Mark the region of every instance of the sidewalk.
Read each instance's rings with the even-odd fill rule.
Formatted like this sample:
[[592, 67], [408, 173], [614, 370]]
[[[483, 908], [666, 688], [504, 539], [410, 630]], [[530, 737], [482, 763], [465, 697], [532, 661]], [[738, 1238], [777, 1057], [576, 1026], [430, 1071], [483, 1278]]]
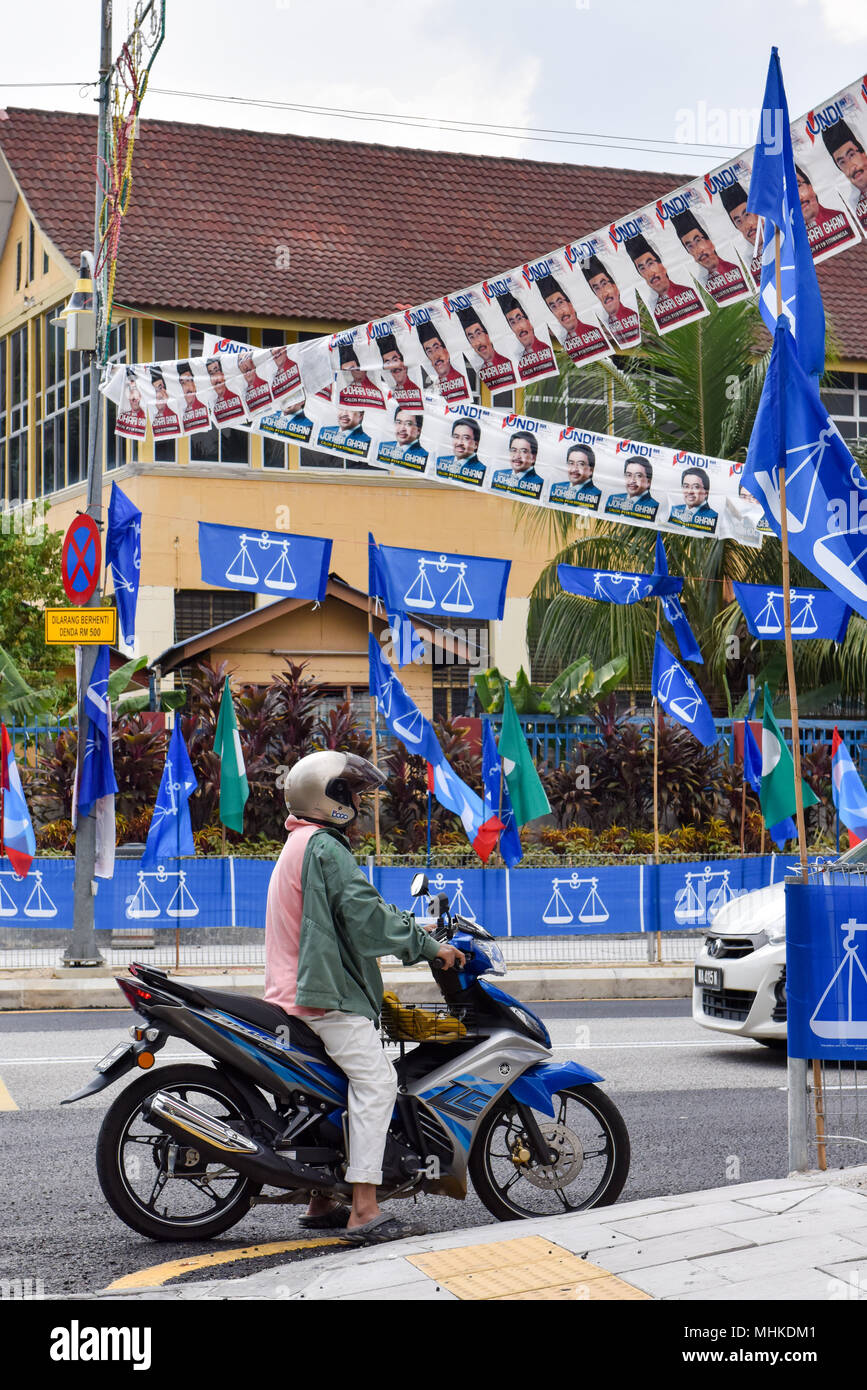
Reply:
[[[632, 962], [623, 964], [510, 966], [504, 985], [512, 996], [523, 1002], [568, 1001], [608, 999], [689, 997], [692, 991], [693, 965], [647, 964]], [[51, 969], [10, 971], [0, 978], [0, 1011], [13, 1009], [116, 1008], [125, 1004], [114, 977], [128, 973], [121, 966], [80, 969], [57, 967]], [[183, 979], [209, 989], [230, 990], [260, 997], [264, 994], [264, 972], [206, 968], [202, 973], [182, 968]], [[427, 966], [383, 970], [384, 989], [396, 991], [404, 1003], [427, 1003], [438, 996]]]
[[[124, 1288], [134, 1277], [141, 1283], [148, 1270], [92, 1297], [101, 1300], [349, 1300], [418, 1301], [513, 1300], [835, 1301], [867, 1298], [867, 1167], [836, 1174], [814, 1173], [616, 1205], [577, 1214], [501, 1224], [411, 1239], [384, 1246], [350, 1249], [236, 1278]], [[423, 1205], [406, 1210], [423, 1215]]]

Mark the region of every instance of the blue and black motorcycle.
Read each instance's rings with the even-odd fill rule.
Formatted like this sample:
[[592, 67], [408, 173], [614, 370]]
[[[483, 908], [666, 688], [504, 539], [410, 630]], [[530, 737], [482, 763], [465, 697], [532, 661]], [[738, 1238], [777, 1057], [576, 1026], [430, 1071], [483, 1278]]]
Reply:
[[[97, 1143], [97, 1170], [103, 1193], [116, 1214], [135, 1231], [157, 1240], [204, 1239], [227, 1231], [256, 1203], [306, 1203], [311, 1193], [346, 1195], [346, 1079], [304, 1022], [259, 999], [200, 988], [137, 962], [117, 983], [143, 1022], [99, 1063], [93, 1080], [63, 1103], [96, 1093], [133, 1070], [143, 1071], [106, 1112]], [[574, 1061], [553, 1063], [548, 1031], [538, 1017], [485, 978], [505, 975], [505, 961], [493, 937], [478, 925], [451, 913], [445, 893], [429, 899], [437, 939], [451, 941], [467, 957], [462, 968], [432, 970], [444, 1003], [415, 1009], [393, 1004], [386, 1010], [400, 1085], [384, 1156], [382, 1200], [431, 1193], [464, 1199], [469, 1179], [488, 1211], [501, 1220], [557, 1214], [615, 1202], [627, 1177], [631, 1152], [626, 1127], [614, 1103], [595, 1085], [603, 1078]], [[212, 1066], [183, 1062], [152, 1070], [156, 1054], [170, 1037], [183, 1039], [212, 1058]], [[427, 878], [419, 873], [412, 883], [413, 898], [428, 896]]]

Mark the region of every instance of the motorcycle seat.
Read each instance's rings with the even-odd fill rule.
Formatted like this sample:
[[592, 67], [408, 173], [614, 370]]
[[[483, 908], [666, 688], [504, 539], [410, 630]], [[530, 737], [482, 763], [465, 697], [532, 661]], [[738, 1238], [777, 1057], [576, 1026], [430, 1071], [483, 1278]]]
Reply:
[[227, 991], [206, 990], [197, 988], [196, 993], [207, 1005], [232, 1015], [267, 1031], [273, 1033], [288, 1029], [289, 1042], [335, 1069], [337, 1065], [330, 1059], [320, 1037], [300, 1018], [287, 1014], [278, 1006], [258, 998]]

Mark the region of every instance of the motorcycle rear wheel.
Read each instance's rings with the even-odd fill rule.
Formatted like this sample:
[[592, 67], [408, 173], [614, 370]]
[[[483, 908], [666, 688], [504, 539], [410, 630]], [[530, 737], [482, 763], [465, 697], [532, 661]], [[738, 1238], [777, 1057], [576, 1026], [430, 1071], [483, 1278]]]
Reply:
[[561, 1153], [557, 1163], [545, 1169], [529, 1156], [530, 1146], [515, 1102], [508, 1093], [484, 1116], [469, 1159], [469, 1171], [475, 1191], [488, 1211], [500, 1221], [564, 1214], [614, 1202], [622, 1191], [630, 1166], [630, 1142], [622, 1116], [608, 1096], [593, 1084], [561, 1090], [552, 1096], [555, 1118], [534, 1109], [535, 1117], [545, 1138]]
[[[99, 1182], [107, 1202], [126, 1225], [144, 1236], [161, 1241], [208, 1240], [235, 1225], [250, 1210], [251, 1200], [259, 1194], [262, 1186], [215, 1162], [195, 1160], [194, 1143], [181, 1147], [143, 1119], [142, 1111], [148, 1099], [160, 1090], [171, 1092], [229, 1123], [248, 1119], [246, 1101], [236, 1088], [211, 1067], [183, 1064], [161, 1067], [140, 1077], [120, 1094], [105, 1115], [97, 1141], [96, 1162]], [[172, 1145], [176, 1150], [174, 1157], [175, 1173], [170, 1173]]]

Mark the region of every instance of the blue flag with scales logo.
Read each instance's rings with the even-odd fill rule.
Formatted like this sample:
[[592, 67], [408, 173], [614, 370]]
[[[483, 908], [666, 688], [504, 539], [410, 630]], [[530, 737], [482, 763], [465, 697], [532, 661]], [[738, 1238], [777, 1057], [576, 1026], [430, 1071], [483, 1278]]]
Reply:
[[121, 635], [126, 646], [133, 647], [135, 643], [135, 621], [140, 578], [141, 554], [141, 512], [114, 482], [110, 496], [106, 545], [106, 562], [111, 565]]
[[188, 803], [189, 798], [198, 785], [181, 732], [180, 719], [176, 718], [142, 859], [141, 866], [148, 868], [169, 858], [195, 854], [195, 850]]
[[652, 678], [652, 694], [669, 715], [684, 726], [706, 747], [717, 741], [717, 732], [709, 706], [695, 681], [667, 648], [657, 632], [655, 644]]
[[776, 328], [771, 358], [750, 440], [742, 485], [763, 504], [766, 519], [778, 538], [781, 534], [779, 468], [785, 466], [789, 549], [807, 569], [863, 617], [867, 617], [867, 521], [867, 480], [831, 419], [814, 382], [801, 365], [789, 327], [782, 319]]
[[773, 47], [769, 66], [759, 135], [754, 154], [747, 209], [764, 217], [762, 263], [759, 297], [760, 312], [771, 334], [775, 333], [777, 321], [776, 257], [774, 227], [780, 229], [780, 295], [783, 319], [790, 325], [800, 362], [807, 374], [818, 376], [824, 371], [825, 320], [824, 311], [800, 200], [791, 137], [787, 102], [777, 48]]
[[198, 522], [198, 537], [202, 581], [220, 587], [267, 594], [275, 598], [284, 597], [321, 601], [326, 595], [332, 540], [279, 531], [275, 532], [248, 527], [237, 527], [215, 523]]
[[621, 605], [630, 605], [648, 597], [660, 598], [663, 613], [673, 629], [683, 659], [703, 664], [703, 658], [678, 596], [683, 590], [683, 579], [670, 576], [662, 536], [657, 533], [655, 553], [655, 567], [652, 574], [588, 569], [564, 564], [558, 565], [557, 571], [559, 584], [567, 592], [599, 601], [611, 602]]

